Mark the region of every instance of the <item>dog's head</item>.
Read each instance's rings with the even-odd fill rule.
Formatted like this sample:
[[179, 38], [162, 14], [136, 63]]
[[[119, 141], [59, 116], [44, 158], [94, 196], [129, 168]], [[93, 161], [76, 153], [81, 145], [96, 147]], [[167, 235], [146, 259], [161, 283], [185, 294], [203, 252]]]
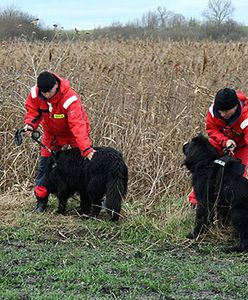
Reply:
[[183, 152], [186, 158], [185, 159], [183, 163], [187, 168], [189, 170], [192, 172], [200, 163], [203, 167], [205, 165], [207, 166], [211, 161], [215, 160], [218, 156], [217, 150], [212, 146], [206, 137], [201, 134], [199, 134], [199, 135], [195, 137], [190, 141], [184, 144], [183, 147]]
[[76, 180], [74, 176], [80, 176], [79, 170], [82, 170], [84, 165], [87, 161], [82, 158], [79, 148], [72, 148], [74, 149], [62, 150], [53, 153], [49, 158], [47, 162], [45, 173], [46, 171], [46, 179], [44, 185], [50, 193], [56, 193], [58, 187], [63, 180], [63, 184], [69, 180]]

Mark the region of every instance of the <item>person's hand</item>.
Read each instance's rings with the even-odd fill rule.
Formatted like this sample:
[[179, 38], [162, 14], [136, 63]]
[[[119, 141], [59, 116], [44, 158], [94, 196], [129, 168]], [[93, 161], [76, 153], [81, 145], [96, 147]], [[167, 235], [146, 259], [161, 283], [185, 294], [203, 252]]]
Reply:
[[93, 151], [89, 153], [86, 157], [87, 159], [91, 160], [93, 156], [96, 151], [94, 149]]
[[25, 132], [24, 135], [30, 137], [31, 137], [33, 129], [33, 127], [31, 125], [27, 124], [25, 124], [23, 128]]
[[233, 156], [234, 153], [233, 152], [237, 145], [236, 144], [232, 139], [228, 139], [230, 140], [227, 140], [226, 144], [226, 148], [228, 148], [228, 149]]

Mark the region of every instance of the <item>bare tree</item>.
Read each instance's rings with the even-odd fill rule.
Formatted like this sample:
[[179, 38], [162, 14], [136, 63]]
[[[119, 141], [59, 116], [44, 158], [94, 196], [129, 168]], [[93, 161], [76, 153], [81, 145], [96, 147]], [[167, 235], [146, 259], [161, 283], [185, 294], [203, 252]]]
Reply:
[[158, 7], [156, 13], [158, 17], [159, 22], [159, 26], [161, 27], [165, 27], [168, 26], [168, 20], [172, 19], [171, 18], [174, 14], [174, 13], [168, 10], [164, 7]]
[[37, 23], [39, 19], [28, 14], [17, 10], [13, 7], [9, 7], [4, 10], [0, 12], [0, 34], [1, 38], [12, 38], [20, 36], [21, 34], [25, 34], [31, 36], [34, 31], [38, 28]]
[[186, 24], [186, 20], [184, 16], [180, 14], [175, 14], [172, 16], [171, 17], [168, 24], [170, 28], [171, 27], [178, 27], [185, 26]]
[[36, 17], [28, 14], [28, 13], [17, 10], [14, 6], [10, 6], [3, 10], [0, 10], [0, 39], [11, 39], [20, 37], [24, 36], [30, 39], [40, 39], [44, 37], [48, 38], [52, 38], [53, 34], [51, 30], [43, 30], [40, 24], [40, 20]]
[[208, 7], [203, 11], [202, 15], [206, 18], [208, 22], [218, 25], [222, 24], [227, 21], [231, 18], [235, 9], [233, 5], [232, 4], [231, 0], [209, 0], [208, 5]]
[[151, 28], [149, 29], [157, 28], [159, 24], [158, 16], [156, 12], [149, 11], [149, 12], [143, 15], [142, 18], [142, 22], [141, 20], [143, 27]]
[[210, 39], [223, 41], [238, 40], [247, 36], [247, 34], [240, 25], [231, 18], [232, 13], [234, 9], [231, 4], [231, 1], [221, 0], [211, 0], [205, 12], [206, 22], [199, 22], [194, 18], [186, 19], [183, 15], [175, 13], [166, 9], [165, 7], [158, 7], [155, 11], [150, 11], [143, 15], [141, 19], [137, 19], [131, 22], [124, 24], [117, 22], [113, 23], [111, 27], [94, 30], [90, 37], [91, 38], [96, 38], [104, 36], [111, 38], [124, 38], [124, 39], [136, 37], [144, 39], [148, 37], [156, 38], [169, 39], [179, 41], [185, 39], [197, 40]]

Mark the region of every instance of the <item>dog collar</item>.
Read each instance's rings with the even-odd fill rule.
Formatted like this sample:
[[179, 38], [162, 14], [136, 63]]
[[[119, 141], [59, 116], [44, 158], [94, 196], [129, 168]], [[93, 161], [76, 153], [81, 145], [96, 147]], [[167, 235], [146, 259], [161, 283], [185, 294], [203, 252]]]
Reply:
[[214, 159], [214, 163], [221, 165], [223, 168], [225, 166], [226, 162], [220, 159], [216, 159], [215, 161]]

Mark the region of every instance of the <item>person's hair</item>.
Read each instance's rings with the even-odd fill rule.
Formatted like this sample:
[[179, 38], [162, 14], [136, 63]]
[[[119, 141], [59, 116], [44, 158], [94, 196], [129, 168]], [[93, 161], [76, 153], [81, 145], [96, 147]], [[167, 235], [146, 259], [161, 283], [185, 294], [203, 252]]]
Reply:
[[238, 105], [239, 101], [236, 93], [234, 89], [229, 88], [225, 88], [218, 91], [215, 97], [214, 106], [216, 109], [222, 111], [231, 109]]
[[38, 88], [41, 92], [45, 93], [49, 91], [53, 88], [56, 83], [56, 79], [54, 75], [51, 73], [47, 71], [45, 71], [40, 73], [37, 79], [37, 84]]

